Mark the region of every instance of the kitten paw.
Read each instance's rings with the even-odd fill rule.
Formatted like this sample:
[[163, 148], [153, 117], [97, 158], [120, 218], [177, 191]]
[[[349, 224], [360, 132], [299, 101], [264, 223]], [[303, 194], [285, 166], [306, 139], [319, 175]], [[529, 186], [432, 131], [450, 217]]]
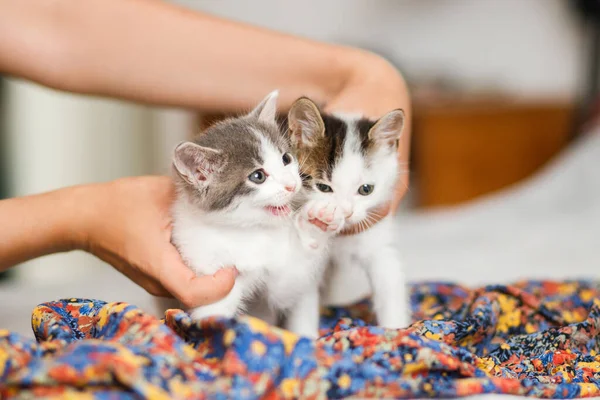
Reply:
[[327, 245], [328, 239], [338, 232], [343, 228], [345, 221], [344, 213], [341, 208], [330, 202], [318, 201], [312, 201], [307, 203], [297, 215], [296, 220], [299, 235], [302, 241], [303, 247], [315, 250]]
[[309, 248], [315, 250], [319, 249], [319, 241], [314, 232], [316, 229], [302, 213], [299, 213], [296, 218], [296, 227], [302, 244], [305, 248]]
[[345, 220], [345, 216], [342, 209], [334, 203], [325, 201], [310, 201], [305, 207], [305, 216], [309, 223], [315, 226], [324, 232], [338, 233], [343, 227]]

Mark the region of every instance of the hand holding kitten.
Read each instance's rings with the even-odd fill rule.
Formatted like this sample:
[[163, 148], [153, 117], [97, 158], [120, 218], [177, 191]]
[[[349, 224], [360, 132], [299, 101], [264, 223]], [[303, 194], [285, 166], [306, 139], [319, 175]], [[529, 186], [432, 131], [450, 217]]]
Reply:
[[77, 240], [78, 246], [107, 262], [151, 294], [168, 298], [171, 294], [188, 307], [193, 307], [213, 303], [228, 294], [233, 287], [237, 273], [234, 268], [223, 269], [212, 275], [198, 276], [184, 264], [177, 250], [171, 243], [171, 223], [170, 208], [174, 193], [174, 185], [169, 177], [138, 177], [120, 179], [112, 182], [81, 187], [81, 194], [80, 204], [85, 205]]

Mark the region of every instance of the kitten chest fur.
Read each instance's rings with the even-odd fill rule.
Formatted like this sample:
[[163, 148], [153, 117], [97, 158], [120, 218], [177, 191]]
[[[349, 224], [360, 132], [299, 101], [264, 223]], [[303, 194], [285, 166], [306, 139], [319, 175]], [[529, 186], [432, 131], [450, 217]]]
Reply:
[[299, 295], [315, 284], [322, 272], [323, 260], [327, 254], [325, 250], [306, 250], [300, 243], [296, 230], [291, 223], [279, 226], [257, 227], [248, 228], [224, 225], [210, 219], [206, 214], [201, 214], [181, 198], [176, 204], [173, 211], [177, 222], [173, 229], [173, 239], [187, 265], [198, 274], [212, 274], [222, 267], [235, 266], [240, 274], [236, 281], [236, 285], [244, 288], [243, 298], [249, 298], [260, 288], [269, 288], [266, 292], [267, 302], [279, 309], [285, 309], [291, 307]]
[[237, 227], [211, 223], [207, 218], [203, 218], [194, 210], [190, 210], [182, 201], [176, 205], [174, 212], [178, 221], [174, 228], [173, 235], [174, 242], [178, 244], [183, 257], [187, 260], [190, 267], [201, 266], [204, 274], [212, 274], [222, 267], [235, 265], [240, 273], [247, 273], [258, 270], [263, 269], [265, 265], [273, 265], [272, 269], [281, 268], [286, 254], [292, 250], [289, 240], [279, 240], [294, 233], [287, 226], [255, 227], [249, 228]]

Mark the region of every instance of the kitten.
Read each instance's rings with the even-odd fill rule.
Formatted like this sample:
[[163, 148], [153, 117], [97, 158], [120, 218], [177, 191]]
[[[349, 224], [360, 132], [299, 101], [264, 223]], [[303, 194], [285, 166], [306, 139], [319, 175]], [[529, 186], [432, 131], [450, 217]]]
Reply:
[[[275, 119], [277, 92], [273, 92], [246, 116], [224, 120], [212, 126], [192, 142], [184, 142], [175, 148], [173, 164], [178, 195], [173, 207], [173, 224], [172, 241], [178, 249], [187, 265], [198, 274], [212, 274], [222, 267], [235, 266], [239, 272], [232, 290], [225, 298], [214, 303], [189, 310], [193, 320], [214, 316], [232, 317], [246, 311], [249, 301], [255, 296], [265, 301], [271, 310], [287, 312], [287, 328], [297, 333], [314, 337], [318, 334], [318, 298], [316, 282], [320, 279], [326, 260], [328, 238], [344, 227], [343, 215], [331, 220], [325, 232], [308, 223], [301, 205], [309, 201], [312, 191], [303, 187], [298, 164], [288, 140], [281, 132]], [[163, 310], [172, 304], [162, 301]], [[303, 315], [312, 315], [308, 320]]]
[[[316, 191], [306, 206], [309, 216], [324, 220], [319, 210], [341, 210], [348, 225], [363, 225], [376, 216], [378, 210], [391, 200], [394, 192], [398, 171], [397, 147], [404, 123], [404, 112], [400, 110], [391, 111], [377, 121], [371, 121], [357, 116], [331, 115], [320, 113], [312, 101], [306, 98], [297, 100], [295, 107], [299, 116], [294, 124], [290, 121], [290, 134], [298, 139], [294, 142], [306, 185], [311, 185]], [[402, 265], [396, 250], [392, 216], [387, 216], [370, 228], [355, 235], [339, 236], [334, 239], [330, 251], [330, 263], [324, 278], [322, 302], [327, 305], [346, 305], [372, 294], [373, 305], [380, 325], [389, 328], [401, 328], [408, 325], [410, 315]], [[314, 136], [299, 135], [296, 131], [321, 132], [320, 125], [325, 125], [324, 133]]]

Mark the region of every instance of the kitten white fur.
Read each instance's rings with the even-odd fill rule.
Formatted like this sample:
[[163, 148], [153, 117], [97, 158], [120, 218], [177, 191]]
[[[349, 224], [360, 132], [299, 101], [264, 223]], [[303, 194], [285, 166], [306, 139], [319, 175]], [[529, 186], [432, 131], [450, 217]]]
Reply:
[[299, 334], [316, 337], [319, 322], [312, 315], [306, 318], [301, 314], [301, 321], [293, 317], [298, 313], [295, 308], [304, 309], [311, 314], [318, 313], [318, 305], [313, 305], [310, 299], [307, 304], [305, 295], [312, 290], [321, 277], [326, 254], [324, 246], [318, 249], [307, 248], [302, 245], [295, 226], [291, 221], [284, 222], [281, 226], [231, 226], [215, 218], [205, 218], [197, 213], [193, 206], [184, 201], [178, 201], [174, 209], [175, 221], [173, 237], [182, 255], [190, 267], [198, 274], [212, 274], [222, 267], [235, 265], [240, 273], [232, 290], [225, 298], [212, 304], [190, 310], [193, 319], [200, 319], [212, 316], [234, 317], [238, 312], [245, 312], [247, 303], [256, 295], [266, 298], [267, 305], [274, 311], [285, 311], [289, 313], [287, 328]]
[[[259, 132], [254, 130], [263, 164], [254, 167], [265, 170], [267, 176], [262, 184], [244, 183], [253, 189], [249, 194], [234, 197], [230, 205], [221, 209], [208, 209], [198, 206], [203, 202], [194, 191], [179, 190], [173, 209], [173, 226], [172, 241], [176, 245], [187, 265], [199, 275], [212, 274], [222, 267], [235, 266], [239, 272], [234, 287], [226, 297], [214, 303], [189, 310], [192, 319], [200, 319], [212, 316], [232, 317], [246, 311], [248, 302], [256, 295], [270, 308], [265, 313], [282, 311], [287, 313], [286, 327], [298, 334], [313, 337], [318, 335], [318, 302], [317, 283], [321, 278], [327, 258], [327, 246], [333, 233], [342, 229], [344, 224], [343, 216], [328, 222], [335, 223], [336, 228], [324, 233], [307, 222], [307, 209], [301, 209], [295, 215], [275, 216], [266, 211], [265, 207], [286, 207], [300, 195], [306, 200], [310, 193], [299, 193], [303, 190], [296, 159], [286, 165], [282, 162], [283, 151]], [[277, 93], [273, 92], [245, 118], [253, 118], [276, 129], [275, 116]], [[199, 183], [186, 176], [185, 166], [179, 165], [176, 157], [174, 165], [184, 177], [203, 188], [212, 184], [210, 171]], [[218, 166], [196, 167], [201, 173], [222, 168]], [[173, 306], [172, 302], [159, 300], [163, 310]]]
[[[331, 249], [331, 264], [325, 284], [324, 299], [325, 304], [335, 304], [336, 299], [332, 296], [342, 288], [347, 295], [354, 295], [354, 302], [370, 287], [374, 309], [379, 325], [389, 328], [405, 328], [410, 322], [410, 308], [403, 267], [397, 250], [392, 216], [388, 216], [365, 231], [353, 236], [339, 236], [334, 239]], [[333, 185], [336, 189], [339, 197], [335, 200], [344, 204], [349, 203], [352, 210], [352, 216], [346, 220], [349, 224], [354, 224], [374, 217], [372, 209], [384, 204], [392, 199], [398, 174], [398, 160], [396, 151], [391, 152], [385, 147], [380, 148], [372, 158], [373, 163], [367, 163], [360, 153], [359, 147], [355, 141], [358, 137], [355, 124], [356, 118], [342, 117], [348, 125], [349, 137], [355, 139], [347, 141], [342, 161], [332, 174]], [[360, 279], [360, 275], [354, 275], [354, 285], [344, 286], [344, 281], [339, 278], [339, 274], [350, 275], [357, 267], [365, 270], [368, 279]], [[356, 196], [356, 188], [363, 182], [373, 182], [376, 188], [370, 196]], [[399, 138], [402, 128], [390, 126], [388, 133]]]
[[[358, 234], [334, 238], [330, 250], [330, 261], [321, 286], [321, 303], [328, 305], [349, 305], [372, 294], [373, 305], [379, 325], [388, 328], [404, 328], [410, 323], [410, 309], [403, 268], [396, 246], [392, 216], [387, 216], [370, 228]], [[316, 207], [320, 209], [328, 207], [341, 207], [348, 216], [346, 225], [361, 224], [375, 217], [376, 209], [392, 199], [398, 172], [398, 164], [396, 146], [386, 145], [397, 141], [401, 133], [404, 115], [401, 110], [395, 110], [382, 117], [369, 133], [375, 135], [375, 139], [384, 145], [376, 146], [374, 152], [366, 156], [361, 146], [357, 123], [359, 116], [333, 115], [346, 123], [347, 129], [342, 156], [335, 164], [329, 181], [320, 181], [331, 187], [332, 192], [315, 194]], [[375, 187], [370, 195], [361, 195], [356, 191], [362, 184], [371, 184]]]

